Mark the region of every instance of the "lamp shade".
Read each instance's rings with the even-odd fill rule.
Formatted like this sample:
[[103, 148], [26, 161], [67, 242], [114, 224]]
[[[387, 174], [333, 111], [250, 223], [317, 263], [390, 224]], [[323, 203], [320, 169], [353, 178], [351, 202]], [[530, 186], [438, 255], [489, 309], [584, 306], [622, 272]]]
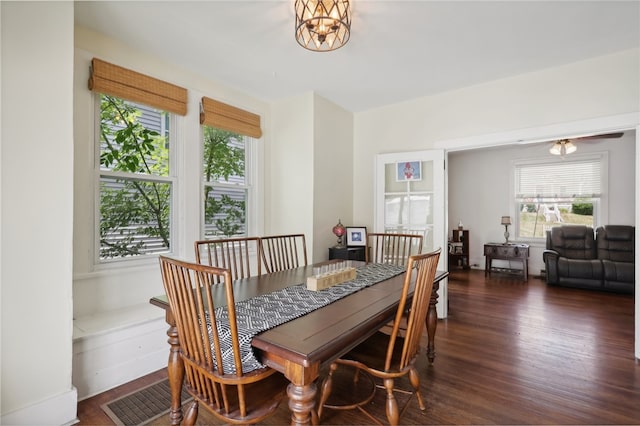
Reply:
[[511, 217], [509, 216], [502, 216], [501, 219], [501, 224], [504, 225], [511, 225]]
[[554, 144], [549, 150], [551, 154], [564, 156], [566, 154], [570, 154], [576, 151], [577, 147], [570, 141], [565, 139], [566, 140], [560, 140], [554, 143]]

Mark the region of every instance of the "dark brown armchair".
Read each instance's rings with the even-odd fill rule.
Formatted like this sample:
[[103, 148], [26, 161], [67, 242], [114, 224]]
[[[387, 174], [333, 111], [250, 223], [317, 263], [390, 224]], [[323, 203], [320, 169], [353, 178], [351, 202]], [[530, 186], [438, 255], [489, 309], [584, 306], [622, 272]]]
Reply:
[[[185, 414], [184, 424], [190, 426], [197, 420], [199, 404], [203, 406], [223, 421], [234, 424], [250, 424], [260, 422], [274, 413], [285, 395], [289, 381], [281, 374], [270, 368], [266, 367], [245, 373], [242, 366], [231, 274], [229, 270], [171, 259], [160, 255], [162, 279], [172, 313], [175, 319], [181, 345], [179, 354], [185, 368], [185, 389], [195, 399]], [[217, 324], [228, 321], [230, 335], [221, 335]], [[218, 318], [216, 307], [224, 302], [227, 307], [227, 316]], [[213, 294], [224, 285], [225, 301], [217, 301]], [[231, 360], [223, 355], [223, 350], [232, 355]]]
[[[394, 326], [390, 335], [379, 331], [330, 366], [330, 370], [322, 385], [317, 418], [320, 418], [324, 408], [341, 409], [358, 409], [376, 423], [381, 423], [366, 411], [365, 406], [372, 400], [376, 388], [385, 389], [387, 395], [386, 412], [387, 419], [391, 425], [397, 425], [402, 414], [413, 398], [408, 398], [401, 412], [393, 392], [408, 393], [415, 396], [420, 410], [426, 410], [420, 391], [420, 376], [414, 364], [420, 349], [420, 341], [425, 325], [425, 321], [437, 266], [441, 250], [433, 252], [410, 257], [407, 264], [400, 302], [395, 317]], [[365, 395], [359, 401], [335, 401], [330, 398], [334, 387], [351, 396]], [[334, 383], [334, 377], [346, 377], [335, 374], [340, 367], [353, 369], [355, 374], [341, 384]], [[395, 387], [395, 380], [407, 376], [413, 391], [402, 390]], [[402, 336], [400, 332], [400, 324], [408, 307], [407, 328]], [[413, 279], [415, 276], [415, 289], [412, 300], [408, 298]], [[360, 386], [365, 386], [372, 384], [370, 393], [361, 392]], [[373, 377], [383, 381], [383, 385], [375, 385]]]

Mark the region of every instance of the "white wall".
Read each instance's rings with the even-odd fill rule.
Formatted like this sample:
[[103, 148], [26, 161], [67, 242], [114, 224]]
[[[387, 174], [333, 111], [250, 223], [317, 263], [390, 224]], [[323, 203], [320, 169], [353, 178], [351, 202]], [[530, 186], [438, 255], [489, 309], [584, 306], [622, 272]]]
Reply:
[[313, 208], [314, 162], [314, 130], [313, 126], [314, 94], [310, 92], [302, 95], [291, 97], [273, 104], [271, 111], [271, 128], [274, 136], [266, 147], [266, 168], [265, 203], [267, 219], [265, 223], [266, 233], [272, 235], [301, 233], [305, 234], [307, 241], [307, 252], [313, 259]]
[[353, 129], [353, 114], [314, 93], [310, 92], [299, 96], [294, 96], [272, 104], [272, 139], [267, 151], [268, 172], [266, 198], [268, 222], [267, 228], [273, 234], [305, 233], [310, 263], [328, 259], [328, 248], [336, 244], [336, 239], [331, 230], [340, 218], [346, 226], [351, 222], [352, 174], [353, 155], [352, 151]]
[[345, 226], [351, 225], [353, 189], [352, 182], [353, 148], [353, 114], [325, 99], [316, 95], [314, 99], [314, 163], [313, 167], [314, 177], [313, 195], [314, 233], [313, 243], [314, 249], [313, 262], [322, 261], [328, 259], [328, 248], [334, 246], [337, 242], [337, 238], [331, 231], [340, 218]]
[[377, 153], [421, 150], [436, 147], [447, 150], [447, 146], [438, 142], [466, 137], [481, 136], [495, 133], [634, 112], [640, 110], [640, 62], [638, 48], [615, 54], [541, 71], [499, 80], [356, 114], [354, 120], [354, 158], [360, 159], [354, 163], [354, 220], [370, 227], [374, 221], [371, 207], [373, 200], [373, 159]]
[[2, 60], [2, 180], [2, 241], [2, 311], [1, 424], [67, 424], [75, 420], [77, 395], [71, 383], [72, 335], [72, 264], [73, 206], [73, 102], [72, 93], [73, 59], [73, 2], [1, 2]]
[[[514, 145], [503, 147], [460, 151], [448, 153], [448, 183], [449, 223], [451, 228], [461, 220], [470, 233], [470, 264], [484, 270], [483, 245], [488, 242], [504, 242], [504, 226], [500, 225], [500, 216], [515, 214], [510, 198], [511, 161], [536, 158], [549, 158], [553, 156], [548, 152], [551, 143], [541, 143], [526, 145]], [[619, 139], [604, 139], [585, 142], [576, 142], [578, 149], [575, 155], [596, 152], [608, 152], [608, 197], [609, 209], [606, 213], [607, 223], [633, 225], [635, 221], [635, 131], [628, 131]], [[545, 241], [530, 246], [529, 270], [531, 274], [538, 274], [544, 267], [542, 256]], [[515, 237], [515, 231], [510, 226], [511, 240]]]

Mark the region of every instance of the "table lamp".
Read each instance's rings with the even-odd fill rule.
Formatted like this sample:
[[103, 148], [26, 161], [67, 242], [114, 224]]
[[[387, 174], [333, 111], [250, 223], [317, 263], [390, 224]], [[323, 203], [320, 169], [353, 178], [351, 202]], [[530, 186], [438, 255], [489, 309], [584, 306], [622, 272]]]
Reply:
[[505, 240], [505, 244], [508, 244], [509, 236], [508, 227], [511, 223], [511, 217], [509, 216], [502, 216], [501, 219], [501, 224], [505, 226], [505, 230], [504, 234]]
[[346, 233], [346, 228], [341, 224], [341, 220], [339, 218], [338, 224], [335, 225], [332, 229], [332, 231], [337, 238], [337, 244], [333, 247], [338, 248], [344, 248], [346, 247], [343, 242], [343, 237]]

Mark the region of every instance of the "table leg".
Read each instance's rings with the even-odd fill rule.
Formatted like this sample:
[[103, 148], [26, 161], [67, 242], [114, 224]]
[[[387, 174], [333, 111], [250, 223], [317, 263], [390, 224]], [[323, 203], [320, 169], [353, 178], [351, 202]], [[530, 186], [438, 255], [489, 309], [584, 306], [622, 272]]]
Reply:
[[435, 337], [437, 325], [437, 313], [436, 306], [438, 299], [439, 281], [435, 281], [433, 285], [432, 293], [430, 299], [429, 306], [426, 319], [426, 325], [428, 337], [427, 356], [430, 362], [433, 363], [435, 356]]
[[183, 418], [181, 402], [181, 395], [184, 377], [184, 365], [180, 353], [180, 345], [175, 320], [170, 309], [167, 309], [165, 318], [169, 326], [167, 333], [169, 337], [168, 342], [170, 346], [167, 371], [171, 392], [171, 405], [169, 418], [172, 426], [179, 426]]
[[292, 413], [291, 418], [291, 425], [314, 425], [318, 424], [318, 417], [315, 408], [317, 391], [316, 382], [320, 373], [320, 362], [300, 363], [282, 357], [272, 352], [262, 352], [261, 359], [262, 363], [282, 373], [290, 382], [287, 388], [287, 393], [289, 400], [288, 404]]
[[315, 382], [305, 385], [295, 385], [291, 382], [287, 388], [287, 394], [289, 398], [289, 407], [292, 412], [291, 423], [292, 426], [317, 424], [317, 417], [314, 412], [317, 389]]

